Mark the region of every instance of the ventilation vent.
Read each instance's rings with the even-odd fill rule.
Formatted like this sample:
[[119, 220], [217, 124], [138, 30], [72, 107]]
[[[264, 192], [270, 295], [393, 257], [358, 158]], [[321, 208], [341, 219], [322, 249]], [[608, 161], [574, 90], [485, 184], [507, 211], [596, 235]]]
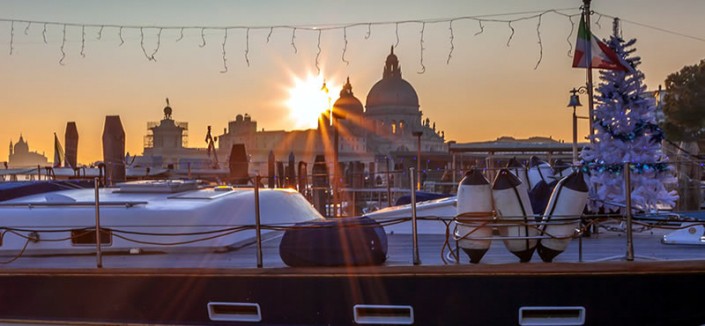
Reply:
[[207, 304], [209, 317], [213, 321], [226, 321], [249, 322], [260, 322], [262, 319], [261, 312], [259, 304], [255, 303], [224, 302], [210, 302]]
[[354, 306], [354, 321], [358, 324], [377, 324], [400, 325], [410, 325], [414, 323], [414, 318], [413, 309], [411, 306], [389, 305], [370, 305], [360, 304]]
[[572, 325], [584, 325], [585, 321], [585, 307], [579, 307], [543, 306], [545, 307], [521, 307], [519, 310], [519, 325], [525, 326], [540, 325], [563, 325], [567, 326]]

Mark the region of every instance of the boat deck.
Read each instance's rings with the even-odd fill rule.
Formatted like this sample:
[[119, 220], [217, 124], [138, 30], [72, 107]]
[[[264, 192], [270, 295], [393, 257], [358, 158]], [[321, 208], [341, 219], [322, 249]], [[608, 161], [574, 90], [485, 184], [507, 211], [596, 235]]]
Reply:
[[[699, 300], [687, 300], [685, 294], [705, 292], [705, 246], [663, 245], [659, 239], [668, 231], [655, 229], [633, 233], [634, 261], [626, 261], [626, 236], [623, 232], [606, 231], [572, 240], [568, 248], [551, 263], [543, 263], [536, 253], [530, 262], [522, 263], [506, 250], [501, 240], [493, 241], [491, 248], [479, 264], [471, 264], [463, 253], [461, 263], [447, 261], [444, 236], [440, 234], [418, 235], [421, 264], [413, 265], [412, 236], [408, 234], [388, 234], [388, 260], [381, 266], [342, 267], [287, 267], [279, 257], [280, 236], [263, 242], [263, 268], [257, 268], [257, 246], [250, 245], [226, 252], [197, 252], [122, 254], [104, 254], [101, 268], [96, 267], [96, 256], [92, 254], [65, 256], [22, 256], [0, 268], [0, 324], [118, 325], [248, 325], [254, 323], [285, 325], [346, 325], [369, 324], [458, 325], [519, 325], [556, 325], [556, 319], [572, 325], [701, 325], [705, 319]], [[15, 257], [1, 256], [6, 261]]]
[[[328, 273], [349, 273], [371, 271], [378, 273], [388, 271], [396, 273], [430, 271], [482, 272], [523, 271], [534, 273], [585, 270], [611, 270], [613, 262], [627, 262], [627, 238], [624, 232], [601, 230], [597, 233], [573, 239], [566, 250], [549, 263], [542, 262], [536, 252], [529, 263], [522, 263], [506, 249], [501, 240], [493, 240], [490, 249], [479, 264], [471, 264], [465, 254], [461, 251], [459, 264], [455, 262], [450, 254], [448, 244], [455, 250], [455, 242], [451, 239], [447, 245], [445, 236], [438, 234], [422, 234], [418, 236], [420, 264], [414, 266], [412, 240], [411, 234], [388, 234], [388, 248], [387, 261], [381, 266], [358, 267], [354, 269], [329, 267], [325, 268], [293, 268], [286, 266], [279, 256], [279, 244], [282, 236], [273, 237], [262, 242], [262, 268], [257, 268], [257, 246], [253, 244], [224, 252], [198, 251], [123, 253], [104, 253], [102, 257], [102, 268], [97, 268], [96, 254], [66, 255], [33, 255], [11, 256], [6, 253], [0, 256], [0, 273], [82, 272], [126, 272], [163, 273], [167, 270], [176, 273], [191, 273], [195, 271], [221, 273], [299, 273], [310, 274], [312, 270], [320, 271], [324, 270]], [[661, 244], [662, 235], [671, 231], [662, 228], [633, 233], [634, 263], [648, 262], [658, 266], [659, 261], [672, 268], [676, 265], [700, 266], [701, 270], [705, 269], [705, 246]]]

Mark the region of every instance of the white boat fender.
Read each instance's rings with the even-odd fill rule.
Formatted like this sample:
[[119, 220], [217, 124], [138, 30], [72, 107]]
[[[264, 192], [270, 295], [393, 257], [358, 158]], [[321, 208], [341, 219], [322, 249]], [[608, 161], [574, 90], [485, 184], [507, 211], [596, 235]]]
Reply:
[[557, 182], [550, 184], [541, 181], [531, 190], [528, 193], [533, 213], [536, 217], [536, 221], [540, 222], [541, 220], [550, 198], [553, 190]]
[[501, 169], [498, 173], [493, 183], [492, 192], [499, 223], [498, 230], [500, 235], [504, 237], [525, 237], [525, 239], [503, 239], [505, 246], [509, 251], [520, 259], [520, 262], [529, 262], [532, 256], [538, 242], [537, 238], [539, 231], [536, 226], [531, 211], [531, 204], [529, 198], [526, 184], [523, 184], [519, 178], [513, 174], [507, 169]]
[[538, 184], [542, 181], [547, 184], [551, 184], [553, 174], [553, 170], [549, 163], [545, 161], [540, 159], [536, 156], [532, 156], [530, 160], [528, 169], [527, 174], [529, 182], [528, 187], [530, 191]]
[[583, 175], [582, 171], [576, 171], [565, 178], [558, 182], [552, 194], [543, 216], [544, 227], [543, 225], [542, 235], [547, 235], [552, 237], [541, 239], [537, 247], [537, 251], [539, 255], [544, 262], [551, 262], [554, 258], [565, 250], [570, 242], [573, 235], [580, 222], [580, 217], [584, 211], [588, 196], [588, 186]]
[[[478, 263], [489, 249], [491, 244], [492, 228], [486, 224], [492, 221], [493, 213], [493, 207], [491, 189], [489, 182], [482, 174], [480, 170], [472, 169], [466, 173], [464, 177], [459, 184], [457, 194], [457, 214], [456, 218], [458, 223], [455, 229], [455, 235], [458, 239], [458, 245], [467, 254], [470, 259], [471, 263]], [[483, 239], [472, 239], [474, 238], [485, 238]]]
[[529, 184], [526, 166], [520, 163], [517, 159], [513, 157], [507, 163], [506, 168], [510, 170], [514, 175], [518, 177], [520, 181], [524, 184], [528, 192]]
[[558, 159], [554, 162], [553, 167], [553, 179], [557, 181], [558, 181], [566, 177], [572, 173], [573, 169], [572, 165], [560, 159]]
[[550, 198], [553, 189], [556, 183], [553, 179], [553, 170], [549, 164], [535, 156], [532, 156], [530, 162], [527, 174], [530, 181], [529, 184], [529, 196], [531, 203], [533, 214], [536, 214], [536, 222], [541, 221], [541, 216], [544, 212]]

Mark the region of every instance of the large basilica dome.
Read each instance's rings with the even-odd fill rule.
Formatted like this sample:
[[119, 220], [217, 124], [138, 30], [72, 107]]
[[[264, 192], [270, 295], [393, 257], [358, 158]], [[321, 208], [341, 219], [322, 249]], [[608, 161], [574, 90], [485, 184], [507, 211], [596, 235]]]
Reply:
[[368, 94], [366, 104], [366, 108], [387, 107], [391, 106], [396, 107], [408, 107], [419, 108], [419, 103], [417, 93], [411, 85], [401, 77], [401, 70], [397, 56], [394, 54], [392, 46], [391, 52], [386, 60], [382, 79], [377, 82], [371, 89]]

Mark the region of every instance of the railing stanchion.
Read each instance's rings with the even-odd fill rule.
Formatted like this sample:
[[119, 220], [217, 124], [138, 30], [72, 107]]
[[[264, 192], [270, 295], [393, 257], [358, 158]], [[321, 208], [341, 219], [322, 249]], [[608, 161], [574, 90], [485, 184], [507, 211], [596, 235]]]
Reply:
[[579, 262], [583, 262], [583, 238], [582, 240], [583, 235], [583, 231], [581, 230], [582, 231], [578, 232], [578, 242], [579, 240], [578, 247], [578, 256]]
[[631, 192], [630, 169], [630, 163], [626, 162], [623, 169], [624, 171], [624, 183], [625, 181], [624, 189], [625, 193], [626, 215], [626, 226], [627, 244], [626, 261], [634, 261], [634, 248], [633, 244], [632, 223], [632, 213], [631, 209], [632, 205], [631, 198]]
[[420, 261], [418, 243], [417, 221], [416, 200], [415, 174], [414, 168], [410, 168], [410, 178], [411, 198], [412, 220], [412, 230], [413, 252], [413, 265], [419, 265]]
[[96, 260], [97, 268], [102, 268], [102, 258], [101, 239], [100, 216], [99, 191], [99, 178], [94, 178], [95, 200], [95, 228], [96, 236], [95, 234], [96, 242]]
[[257, 267], [262, 269], [263, 265], [262, 243], [261, 238], [261, 228], [259, 191], [259, 186], [261, 178], [258, 173], [255, 177], [254, 187], [255, 213], [256, 243], [257, 241]]

